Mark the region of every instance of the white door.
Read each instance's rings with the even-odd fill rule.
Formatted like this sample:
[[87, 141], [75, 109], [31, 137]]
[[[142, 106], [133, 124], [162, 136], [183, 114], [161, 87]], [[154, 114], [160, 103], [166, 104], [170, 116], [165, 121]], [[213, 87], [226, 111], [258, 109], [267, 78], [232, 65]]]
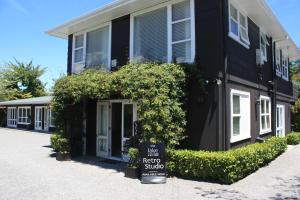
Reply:
[[283, 105], [277, 105], [276, 110], [276, 136], [280, 137], [284, 137], [285, 135], [285, 110]]
[[109, 153], [109, 104], [108, 102], [106, 103], [99, 103], [97, 107], [97, 156], [106, 158], [110, 156]]
[[14, 107], [10, 107], [12, 108], [8, 108], [7, 111], [7, 126], [10, 127], [15, 127], [13, 128], [17, 127], [17, 109]]
[[42, 130], [42, 116], [43, 118], [42, 111], [42, 107], [36, 107], [35, 110], [35, 130]]

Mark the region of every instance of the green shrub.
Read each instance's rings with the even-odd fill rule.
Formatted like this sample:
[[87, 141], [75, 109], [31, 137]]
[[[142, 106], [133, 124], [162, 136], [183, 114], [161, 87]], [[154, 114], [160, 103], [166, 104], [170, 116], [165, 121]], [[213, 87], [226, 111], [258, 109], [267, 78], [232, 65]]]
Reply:
[[[224, 152], [193, 151], [189, 150], [166, 150], [167, 158], [166, 168], [167, 168], [169, 174], [178, 175], [185, 178], [212, 180], [228, 184], [235, 182], [243, 178], [269, 163], [286, 150], [287, 146], [287, 142], [285, 138], [280, 138], [274, 137], [267, 140], [266, 142], [253, 144], [236, 149]], [[131, 148], [129, 151], [130, 162], [129, 166], [138, 167], [139, 156], [138, 149]]]
[[131, 167], [139, 167], [139, 150], [136, 148], [130, 148], [128, 152], [129, 159], [129, 163], [128, 166]]
[[65, 153], [69, 153], [70, 150], [69, 143], [68, 139], [65, 138], [64, 139], [62, 135], [58, 134], [53, 134], [50, 139], [50, 142], [53, 149], [58, 152]]
[[287, 144], [290, 145], [296, 145], [300, 144], [300, 133], [296, 132], [292, 132], [294, 133], [291, 133], [286, 136], [287, 140]]
[[52, 102], [53, 108], [53, 113], [56, 127], [60, 130], [65, 130], [65, 124], [69, 116], [74, 117], [68, 108], [73, 106], [79, 104], [86, 99], [95, 99], [99, 100], [114, 99], [128, 99], [137, 104], [137, 111], [142, 139], [146, 141], [159, 142], [164, 142], [168, 148], [175, 148], [185, 136], [186, 114], [183, 108], [184, 104], [187, 75], [183, 67], [175, 64], [165, 64], [148, 63], [144, 64], [127, 64], [114, 73], [98, 70], [88, 70], [78, 75], [66, 76], [59, 79], [55, 84], [53, 92], [54, 97]]
[[169, 174], [178, 175], [186, 178], [201, 179], [213, 180], [228, 184], [235, 182], [243, 178], [252, 173], [261, 167], [264, 166], [286, 150], [287, 144], [285, 138], [272, 138], [263, 143], [259, 143], [250, 145], [237, 149], [224, 152], [188, 151], [190, 150], [176, 150], [168, 151], [168, 160], [167, 167]]

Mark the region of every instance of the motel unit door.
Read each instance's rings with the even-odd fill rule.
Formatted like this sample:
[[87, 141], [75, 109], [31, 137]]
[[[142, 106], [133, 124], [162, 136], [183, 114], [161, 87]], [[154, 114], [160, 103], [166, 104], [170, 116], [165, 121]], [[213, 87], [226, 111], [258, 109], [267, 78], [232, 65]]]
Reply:
[[96, 153], [98, 157], [101, 157], [106, 158], [110, 156], [109, 153], [109, 128], [109, 102], [102, 102], [97, 104], [97, 128], [96, 145], [96, 149], [97, 149]]
[[7, 110], [7, 126], [10, 127], [16, 128], [17, 126], [17, 111], [16, 107], [8, 107]]

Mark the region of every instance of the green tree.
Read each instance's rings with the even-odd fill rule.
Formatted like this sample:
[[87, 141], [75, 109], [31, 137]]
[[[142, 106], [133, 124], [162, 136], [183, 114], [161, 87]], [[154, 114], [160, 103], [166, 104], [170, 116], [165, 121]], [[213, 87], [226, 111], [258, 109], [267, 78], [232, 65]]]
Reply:
[[26, 63], [15, 60], [14, 62], [10, 62], [0, 70], [0, 99], [11, 100], [20, 99], [43, 96], [48, 95], [45, 91], [45, 84], [39, 79], [45, 72], [45, 68], [43, 68], [39, 65], [35, 66], [32, 62]]

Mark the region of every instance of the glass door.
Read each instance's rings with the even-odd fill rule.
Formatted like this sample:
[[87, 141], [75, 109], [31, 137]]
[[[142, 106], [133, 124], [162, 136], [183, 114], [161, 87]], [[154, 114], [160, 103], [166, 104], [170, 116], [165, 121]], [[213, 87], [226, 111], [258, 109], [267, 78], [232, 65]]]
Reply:
[[106, 158], [109, 157], [109, 113], [109, 103], [100, 103], [98, 104], [97, 113], [97, 156]]
[[284, 110], [284, 106], [282, 105], [277, 105], [276, 112], [276, 136], [280, 137], [284, 137], [285, 135], [285, 126], [284, 124], [285, 122], [284, 117], [285, 119]]
[[47, 131], [48, 131], [49, 125], [49, 115], [48, 114], [49, 112], [47, 107], [45, 107], [43, 108], [44, 112], [43, 111], [44, 119], [44, 130]]
[[7, 126], [10, 127], [15, 127], [13, 128], [17, 127], [17, 117], [16, 108], [14, 107], [10, 108], [8, 108], [7, 113]]
[[36, 107], [35, 110], [35, 130], [42, 130], [42, 119], [43, 115], [42, 114], [42, 109], [44, 108], [40, 107]]

